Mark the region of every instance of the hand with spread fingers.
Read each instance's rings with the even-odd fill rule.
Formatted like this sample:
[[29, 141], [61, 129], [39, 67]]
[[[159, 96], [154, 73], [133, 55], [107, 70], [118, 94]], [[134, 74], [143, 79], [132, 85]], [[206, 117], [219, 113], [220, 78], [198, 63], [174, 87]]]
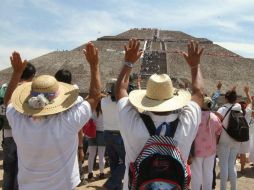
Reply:
[[182, 53], [185, 59], [191, 68], [197, 68], [200, 63], [200, 58], [202, 54], [204, 49], [203, 48], [199, 48], [199, 45], [197, 41], [191, 41], [188, 45], [188, 53], [184, 52]]
[[100, 75], [99, 62], [98, 50], [91, 41], [86, 46], [85, 50], [84, 48], [83, 51], [83, 52], [89, 65], [90, 65], [90, 69], [91, 77], [89, 91], [89, 95], [86, 101], [88, 101], [93, 111], [96, 109], [97, 105], [100, 100], [100, 95], [101, 95], [100, 91], [101, 87]]
[[128, 46], [125, 45], [124, 47], [125, 51], [125, 61], [128, 62], [132, 63], [134, 64], [141, 56], [143, 52], [139, 50], [140, 46], [140, 42], [138, 40], [134, 39], [130, 39], [129, 42]]
[[89, 42], [86, 46], [86, 47], [87, 48], [83, 49], [83, 53], [84, 53], [87, 60], [91, 67], [92, 66], [98, 65], [99, 61], [98, 53], [98, 49], [96, 48], [92, 42]]
[[10, 56], [10, 59], [14, 74], [15, 73], [22, 73], [26, 66], [28, 62], [26, 60], [22, 61], [20, 54], [18, 52], [14, 51], [12, 54], [12, 56]]
[[16, 88], [19, 82], [23, 72], [28, 62], [26, 60], [22, 61], [20, 54], [18, 52], [14, 51], [10, 57], [11, 64], [13, 69], [13, 72], [11, 78], [9, 82], [8, 87], [5, 94], [4, 101], [5, 107], [7, 107], [10, 102], [10, 101], [12, 94]]
[[253, 100], [249, 93], [249, 87], [248, 86], [244, 86], [244, 91], [247, 98], [246, 102], [247, 106], [249, 106], [252, 110], [252, 102]]
[[199, 46], [198, 42], [194, 41], [192, 41], [188, 44], [187, 49], [188, 47], [188, 53], [184, 52], [182, 53], [187, 63], [190, 67], [191, 69], [192, 87], [192, 101], [195, 101], [198, 105], [202, 106], [203, 104], [204, 88], [204, 84], [201, 70], [199, 67], [200, 62], [200, 58], [202, 54], [203, 50], [203, 48], [199, 48]]

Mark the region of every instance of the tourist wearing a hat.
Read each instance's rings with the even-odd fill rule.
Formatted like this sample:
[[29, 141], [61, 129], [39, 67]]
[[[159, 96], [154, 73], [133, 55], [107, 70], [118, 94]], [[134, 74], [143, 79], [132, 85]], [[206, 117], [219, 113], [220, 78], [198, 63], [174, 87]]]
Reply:
[[[128, 79], [133, 66], [140, 57], [142, 53], [139, 49], [140, 43], [136, 40], [130, 39], [128, 46], [125, 46], [125, 62], [119, 75], [116, 87], [116, 97], [118, 101], [117, 105], [119, 110], [119, 115], [121, 124], [120, 129], [124, 142], [126, 153], [126, 167], [129, 168], [129, 163], [134, 162], [137, 157], [143, 148], [150, 135], [137, 110], [145, 110], [145, 114], [149, 115], [153, 121], [157, 130], [160, 135], [165, 135], [168, 127], [169, 123], [179, 118], [179, 122], [175, 133], [174, 138], [177, 142], [184, 161], [186, 162], [190, 151], [191, 145], [196, 135], [201, 119], [201, 111], [200, 107], [203, 103], [203, 80], [200, 68], [200, 59], [203, 49], [200, 49], [197, 42], [191, 42], [188, 46], [188, 53], [182, 53], [190, 67], [192, 82], [192, 96], [187, 90], [174, 88], [170, 77], [166, 74], [153, 74], [148, 80], [146, 90], [134, 90], [128, 95], [127, 91], [128, 83]], [[126, 169], [124, 181], [124, 190], [128, 190], [128, 169]]]
[[78, 132], [90, 118], [97, 105], [100, 95], [100, 81], [98, 59], [98, 51], [92, 43], [88, 43], [84, 52], [87, 60], [90, 66], [91, 76], [90, 90], [88, 99], [85, 102], [79, 95], [78, 89], [72, 85], [56, 81], [54, 77], [47, 75], [42, 75], [35, 78], [32, 82], [23, 84], [17, 87], [21, 74], [26, 64], [26, 61], [22, 62], [20, 55], [16, 52], [12, 53], [11, 61], [13, 72], [5, 97], [5, 104], [8, 105], [6, 114], [9, 122], [12, 129], [13, 137], [17, 145], [18, 157], [18, 168], [19, 166], [18, 181], [20, 190], [70, 190], [75, 188], [80, 182], [77, 153], [78, 145]]
[[212, 99], [209, 97], [205, 97], [204, 102], [202, 108], [201, 123], [200, 123], [196, 137], [194, 141], [194, 154], [192, 159], [191, 170], [192, 175], [191, 182], [191, 190], [200, 189], [201, 185], [203, 189], [211, 189], [213, 180], [213, 173], [214, 161], [216, 153], [216, 149], [217, 141], [222, 130], [221, 120], [211, 111], [212, 103]]

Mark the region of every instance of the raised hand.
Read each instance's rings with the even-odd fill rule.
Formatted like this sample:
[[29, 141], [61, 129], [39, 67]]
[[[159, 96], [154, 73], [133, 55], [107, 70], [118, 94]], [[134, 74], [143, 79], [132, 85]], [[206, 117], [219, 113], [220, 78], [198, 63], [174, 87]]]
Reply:
[[143, 52], [139, 50], [140, 44], [140, 42], [138, 40], [134, 39], [130, 39], [129, 42], [128, 46], [125, 45], [124, 47], [125, 51], [125, 61], [128, 62], [134, 63], [139, 59]]
[[191, 41], [188, 45], [188, 53], [184, 52], [182, 53], [186, 61], [189, 65], [192, 69], [193, 68], [197, 67], [200, 63], [200, 58], [204, 49], [203, 48], [199, 48], [199, 45], [197, 41]]
[[14, 51], [12, 54], [12, 56], [10, 56], [10, 59], [14, 74], [15, 73], [22, 73], [26, 66], [28, 62], [26, 60], [22, 61], [20, 54], [18, 52]]
[[84, 53], [87, 60], [91, 67], [92, 66], [98, 65], [99, 61], [98, 54], [98, 50], [94, 45], [92, 42], [89, 42], [86, 46], [86, 47], [87, 48], [83, 49], [83, 53]]
[[244, 92], [247, 94], [249, 91], [249, 87], [247, 86], [244, 87]]
[[218, 81], [217, 85], [217, 89], [220, 90], [222, 86], [222, 85], [221, 81]]

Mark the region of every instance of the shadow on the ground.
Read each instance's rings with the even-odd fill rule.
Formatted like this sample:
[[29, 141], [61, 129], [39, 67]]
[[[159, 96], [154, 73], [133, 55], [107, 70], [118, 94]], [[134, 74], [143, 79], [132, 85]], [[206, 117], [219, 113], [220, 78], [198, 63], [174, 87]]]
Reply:
[[103, 187], [92, 185], [87, 185], [88, 188], [93, 188], [97, 190], [105, 190], [105, 188]]
[[246, 168], [242, 171], [244, 172], [238, 171], [237, 174], [238, 178], [241, 177], [252, 178], [253, 180], [254, 176], [254, 167], [253, 166], [251, 167]]
[[[242, 171], [244, 172], [238, 171], [237, 172], [237, 178], [246, 177], [244, 178], [249, 178], [253, 179], [254, 177], [254, 166], [246, 168]], [[220, 179], [220, 173], [221, 172], [217, 173], [216, 178], [216, 179]]]

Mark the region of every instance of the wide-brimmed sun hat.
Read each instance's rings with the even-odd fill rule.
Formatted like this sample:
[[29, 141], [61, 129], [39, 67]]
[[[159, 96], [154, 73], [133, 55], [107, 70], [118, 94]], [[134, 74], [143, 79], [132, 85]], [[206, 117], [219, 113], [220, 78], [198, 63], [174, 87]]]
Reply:
[[134, 90], [130, 92], [129, 97], [130, 102], [136, 107], [143, 110], [147, 111], [158, 112], [166, 112], [176, 110], [181, 108], [188, 104], [188, 103], [191, 99], [191, 95], [189, 91], [182, 89], [178, 89], [174, 88], [172, 82], [170, 78], [167, 74], [153, 74], [149, 79], [147, 83], [147, 89], [145, 90]]
[[59, 82], [53, 77], [49, 75], [42, 75], [35, 78], [32, 82], [28, 82], [24, 83], [16, 88], [12, 95], [11, 102], [16, 110], [21, 113], [26, 115], [33, 116], [43, 116], [50, 115], [62, 112], [68, 109], [73, 106], [78, 97], [79, 91], [74, 85], [67, 84], [65, 83]]

